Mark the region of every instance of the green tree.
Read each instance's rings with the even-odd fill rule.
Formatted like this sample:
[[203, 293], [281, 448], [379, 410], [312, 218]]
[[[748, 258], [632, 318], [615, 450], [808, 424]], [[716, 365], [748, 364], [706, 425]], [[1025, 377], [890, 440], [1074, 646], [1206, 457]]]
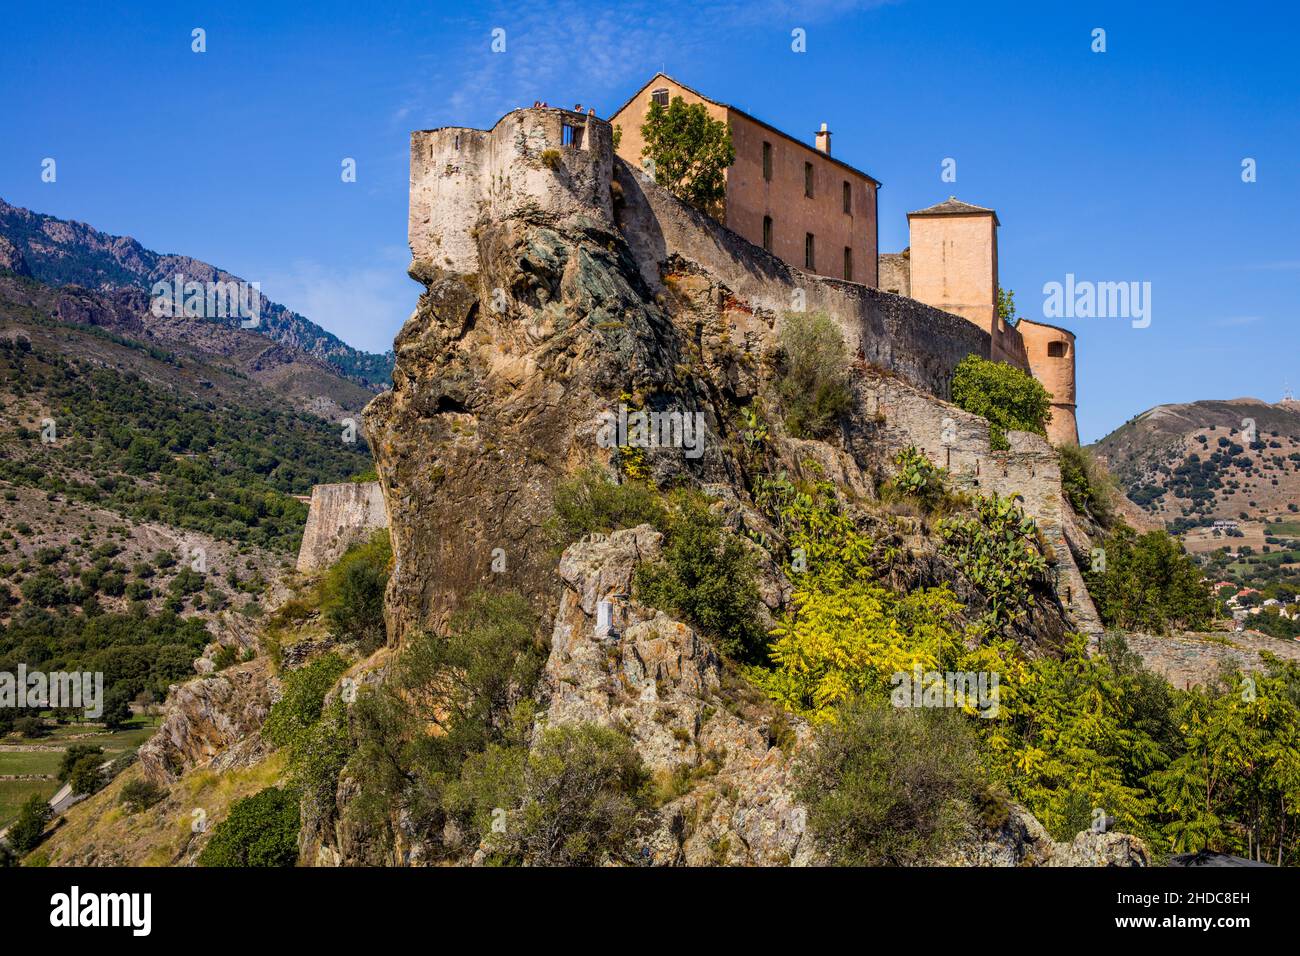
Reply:
[[[443, 632], [409, 634], [384, 686], [376, 692], [362, 692], [349, 712], [354, 751], [347, 769], [361, 790], [347, 811], [354, 823], [375, 832], [377, 845], [386, 842], [395, 812], [399, 809], [417, 826], [439, 835], [452, 820], [471, 836], [482, 826], [482, 809], [475, 795], [485, 792], [467, 761], [478, 754], [528, 747], [536, 705], [532, 698], [546, 655], [540, 623], [525, 597], [513, 592], [497, 593], [482, 591], [472, 593]], [[456, 779], [467, 775], [462, 787]]]
[[795, 765], [798, 794], [809, 810], [808, 822], [816, 841], [836, 864], [850, 866], [915, 865], [931, 862], [963, 834], [974, 817], [974, 804], [984, 789], [975, 736], [957, 713], [934, 709], [900, 710], [879, 699], [858, 699], [840, 710], [837, 720], [818, 725], [815, 743]]
[[824, 313], [787, 313], [782, 320], [780, 333], [783, 367], [777, 386], [788, 430], [795, 436], [802, 438], [821, 438], [827, 436], [853, 401], [849, 380], [849, 364], [841, 332], [837, 324]]
[[17, 821], [10, 827], [7, 837], [9, 844], [17, 854], [22, 855], [31, 851], [39, 844], [45, 828], [53, 815], [46, 799], [34, 794], [22, 805]]
[[35, 716], [26, 716], [15, 719], [13, 728], [24, 737], [30, 739], [36, 739], [48, 735], [49, 729], [42, 718]]
[[452, 752], [444, 766], [458, 769], [467, 754], [481, 751], [488, 743], [502, 742], [508, 737], [513, 706], [533, 691], [544, 663], [544, 649], [539, 637], [540, 623], [525, 598], [515, 593], [473, 592], [449, 623], [448, 634], [416, 638], [405, 650], [397, 667], [396, 686], [412, 707], [443, 730], [439, 739], [429, 745]]
[[1183, 853], [1205, 849], [1234, 853], [1281, 865], [1300, 859], [1300, 705], [1300, 668], [1272, 660], [1264, 673], [1228, 675], [1224, 683], [1183, 693], [1174, 716], [1182, 730], [1179, 751], [1167, 767], [1151, 775], [1150, 784], [1157, 797], [1157, 813], [1170, 848]]
[[766, 639], [757, 617], [759, 598], [756, 561], [748, 546], [723, 527], [722, 520], [701, 496], [680, 495], [669, 521], [666, 544], [661, 561], [639, 565], [635, 577], [635, 589], [641, 601], [667, 612], [677, 614], [701, 630], [724, 653], [748, 662], [759, 662], [765, 655]]
[[838, 709], [848, 701], [863, 694], [883, 694], [894, 674], [910, 672], [914, 665], [947, 671], [955, 661], [963, 632], [958, 621], [962, 606], [946, 588], [917, 589], [902, 596], [882, 586], [855, 581], [841, 587], [823, 587], [814, 579], [797, 587], [791, 603], [793, 608], [773, 630], [771, 654], [774, 670], [751, 669], [751, 678], [782, 706], [818, 721], [833, 720]]
[[38, 607], [56, 607], [67, 603], [70, 595], [57, 574], [49, 570], [43, 569], [23, 582], [21, 590], [24, 597]]
[[952, 401], [960, 407], [989, 421], [992, 446], [996, 449], [1009, 449], [1006, 433], [1012, 430], [1026, 431], [1044, 436], [1051, 411], [1051, 396], [1039, 382], [1028, 374], [1008, 364], [987, 360], [972, 354], [964, 357], [955, 370], [951, 388]]
[[721, 217], [725, 195], [725, 170], [735, 162], [735, 150], [727, 123], [710, 117], [703, 103], [687, 104], [681, 96], [675, 96], [667, 107], [652, 102], [641, 131], [645, 144], [642, 157], [653, 161], [653, 172], [656, 183], [667, 188], [685, 202], [717, 218]]
[[96, 767], [104, 761], [104, 752], [102, 747], [95, 745], [72, 744], [64, 750], [57, 775], [57, 779], [62, 783], [67, 783], [70, 779], [75, 768], [86, 757], [94, 758]]
[[567, 545], [595, 532], [605, 533], [646, 523], [662, 528], [666, 521], [666, 512], [653, 486], [645, 482], [629, 480], [617, 485], [601, 468], [589, 467], [557, 484], [553, 496], [554, 517], [547, 528], [559, 545]]
[[120, 792], [119, 803], [127, 808], [130, 813], [137, 813], [154, 805], [162, 800], [168, 794], [165, 789], [144, 779], [135, 779], [124, 784]]
[[133, 716], [130, 707], [131, 693], [127, 688], [121, 685], [116, 685], [108, 690], [104, 697], [103, 712], [100, 718], [108, 729], [118, 729], [125, 725]]
[[326, 574], [322, 584], [322, 602], [323, 615], [332, 635], [344, 640], [356, 640], [367, 654], [386, 643], [386, 630], [383, 612], [384, 598], [392, 556], [389, 532], [385, 529], [377, 532], [365, 543], [352, 546]]
[[1139, 535], [1129, 526], [1121, 524], [1104, 540], [1104, 569], [1099, 561], [1085, 570], [1089, 591], [1104, 623], [1112, 628], [1165, 633], [1170, 629], [1195, 630], [1209, 626], [1214, 610], [1213, 596], [1199, 568], [1177, 540], [1164, 531], [1158, 530]]
[[217, 825], [208, 843], [198, 857], [198, 865], [210, 867], [289, 867], [296, 865], [298, 854], [299, 798], [292, 790], [270, 787], [233, 805], [227, 818]]
[[320, 718], [325, 698], [348, 666], [348, 662], [340, 655], [332, 652], [321, 656], [307, 664], [284, 675], [281, 697], [272, 707], [262, 727], [262, 738], [276, 746], [291, 745], [305, 729], [309, 728]]
[[67, 781], [75, 794], [92, 794], [98, 792], [103, 786], [105, 782], [105, 774], [101, 767], [104, 762], [103, 756], [87, 755], [78, 760], [72, 767]]
[[1016, 308], [1014, 300], [1014, 292], [999, 286], [997, 290], [997, 316], [1008, 324], [1014, 325], [1017, 321], [1016, 314]]
[[1091, 825], [1094, 808], [1100, 808], [1116, 820], [1116, 829], [1146, 837], [1151, 835], [1150, 816], [1153, 803], [1142, 779], [1166, 759], [1152, 733], [1151, 698], [1130, 668], [1118, 673], [1104, 656], [1089, 656], [1085, 638], [1075, 635], [1057, 657], [1043, 656], [1029, 661], [1010, 641], [993, 642], [972, 651], [957, 669], [1000, 674], [998, 719], [976, 721], [976, 729], [985, 739], [984, 758], [995, 780], [1005, 785], [1013, 798], [1027, 807], [1057, 840], [1068, 840]]
[[993, 495], [977, 497], [974, 515], [957, 515], [940, 522], [943, 552], [952, 558], [957, 569], [977, 586], [988, 602], [988, 623], [996, 630], [1022, 618], [1030, 604], [1032, 583], [1047, 573], [1047, 562], [1038, 543], [1038, 531], [1034, 520], [1027, 516], [1016, 500]]
[[1113, 482], [1105, 469], [1087, 449], [1076, 445], [1062, 445], [1057, 448], [1060, 463], [1062, 491], [1075, 512], [1090, 518], [1103, 528], [1110, 528], [1116, 520], [1114, 509], [1115, 492]]
[[627, 859], [629, 842], [635, 835], [649, 806], [648, 776], [629, 737], [617, 731], [589, 723], [549, 727], [527, 757], [524, 774], [524, 799], [513, 841], [527, 864], [547, 866], [595, 866], [609, 859]]

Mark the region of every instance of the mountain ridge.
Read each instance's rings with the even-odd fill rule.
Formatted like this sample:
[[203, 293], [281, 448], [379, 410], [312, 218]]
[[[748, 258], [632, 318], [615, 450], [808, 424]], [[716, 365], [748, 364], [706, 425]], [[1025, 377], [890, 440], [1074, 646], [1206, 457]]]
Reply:
[[[176, 274], [198, 282], [245, 282], [242, 278], [204, 261], [183, 254], [157, 253], [130, 236], [117, 236], [78, 220], [67, 220], [10, 204], [0, 197], [0, 265], [53, 286], [78, 285], [98, 292], [130, 287], [149, 291], [157, 281], [171, 281]], [[293, 346], [330, 364], [341, 373], [375, 392], [388, 384], [391, 374], [392, 352], [380, 355], [360, 351], [301, 315], [259, 293], [260, 322], [258, 333], [282, 344]], [[237, 326], [238, 319], [212, 320]]]
[[217, 391], [238, 404], [287, 403], [297, 409], [336, 422], [342, 415], [358, 413], [372, 395], [369, 389], [344, 376], [322, 359], [254, 332], [196, 318], [155, 316], [150, 312], [148, 295], [136, 286], [97, 291], [73, 285], [51, 286], [4, 266], [0, 258], [0, 326], [8, 337], [64, 329], [58, 349], [72, 355], [89, 358], [86, 338], [72, 333], [75, 329], [125, 338], [147, 350], [163, 350], [188, 363], [205, 383], [203, 387]]

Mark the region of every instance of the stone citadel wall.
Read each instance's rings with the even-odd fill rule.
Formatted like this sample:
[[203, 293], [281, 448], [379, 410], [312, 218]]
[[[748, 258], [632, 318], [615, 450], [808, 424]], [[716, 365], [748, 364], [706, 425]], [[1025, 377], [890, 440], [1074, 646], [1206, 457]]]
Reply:
[[[990, 358], [996, 348], [990, 333], [965, 319], [909, 298], [859, 284], [812, 275], [791, 266], [684, 203], [613, 154], [610, 125], [592, 116], [547, 107], [507, 113], [491, 131], [448, 128], [412, 134], [410, 241], [415, 260], [451, 272], [474, 275], [481, 271], [475, 234], [478, 222], [524, 214], [577, 228], [622, 235], [646, 284], [655, 293], [665, 292], [665, 278], [693, 268], [706, 273], [744, 309], [774, 320], [791, 311], [822, 311], [837, 321], [849, 347], [862, 358], [869, 381], [867, 413], [884, 417], [884, 442], [889, 453], [913, 444], [951, 473], [958, 487], [1020, 497], [1054, 552], [1054, 584], [1074, 627], [1095, 635], [1102, 629], [1069, 545], [1078, 536], [1061, 495], [1059, 464], [1052, 446], [1037, 436], [1012, 432], [1010, 452], [992, 451], [986, 421], [947, 404], [953, 370], [968, 353]], [[1075, 540], [1076, 550], [1087, 551], [1086, 541]], [[1018, 344], [1015, 328], [1004, 326]]]
[[[755, 309], [777, 315], [792, 311], [824, 311], [839, 322], [850, 348], [872, 363], [942, 397], [948, 397], [952, 370], [967, 353], [991, 356], [990, 334], [957, 317], [911, 299], [860, 284], [817, 276], [794, 268], [679, 200], [613, 154], [610, 125], [594, 116], [551, 108], [532, 108], [507, 113], [490, 132], [452, 127], [412, 133], [409, 238], [414, 258], [449, 271], [471, 274], [480, 272], [473, 225], [483, 216], [502, 220], [525, 210], [562, 220], [579, 217], [598, 227], [623, 233], [649, 286], [659, 292], [665, 267], [673, 255], [696, 264], [712, 274]], [[573, 144], [564, 145], [566, 125]]]
[[313, 487], [308, 517], [297, 562], [297, 570], [302, 573], [311, 573], [329, 567], [355, 542], [365, 539], [372, 530], [387, 527], [388, 522], [383, 496], [378, 482], [348, 482], [344, 483], [317, 485]]

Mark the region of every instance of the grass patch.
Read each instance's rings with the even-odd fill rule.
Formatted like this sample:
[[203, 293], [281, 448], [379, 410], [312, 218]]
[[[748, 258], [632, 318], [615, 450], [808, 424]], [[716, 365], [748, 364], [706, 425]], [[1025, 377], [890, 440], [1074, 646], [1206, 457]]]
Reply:
[[654, 487], [645, 482], [630, 480], [617, 485], [601, 469], [592, 467], [556, 484], [553, 497], [554, 514], [548, 523], [549, 535], [558, 547], [562, 548], [593, 533], [605, 533], [649, 523], [661, 529], [666, 525], [666, 512]]
[[21, 751], [10, 751], [0, 752], [0, 775], [42, 774], [53, 775], [58, 772], [63, 754], [63, 750], [41, 750], [30, 749]]
[[33, 795], [38, 795], [47, 800], [55, 794], [60, 786], [56, 780], [42, 781], [23, 780], [25, 781], [0, 781], [0, 828], [6, 827], [16, 819], [23, 804]]

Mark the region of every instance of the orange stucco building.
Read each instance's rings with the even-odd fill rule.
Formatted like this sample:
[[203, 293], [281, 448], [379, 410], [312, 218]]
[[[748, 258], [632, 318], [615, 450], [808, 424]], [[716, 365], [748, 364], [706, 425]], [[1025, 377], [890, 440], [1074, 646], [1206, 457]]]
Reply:
[[853, 281], [903, 295], [966, 319], [990, 334], [990, 358], [1031, 372], [1052, 395], [1052, 416], [1047, 428], [1049, 439], [1057, 444], [1077, 444], [1074, 335], [1066, 330], [1024, 319], [1013, 325], [998, 316], [998, 217], [994, 210], [952, 198], [909, 214], [909, 248], [900, 254], [878, 254], [877, 179], [831, 156], [831, 134], [823, 122], [809, 145], [728, 104], [708, 97], [659, 72], [609, 118], [619, 138], [617, 154], [630, 164], [642, 166], [645, 142], [640, 129], [653, 102], [666, 106], [678, 95], [688, 103], [702, 103], [710, 115], [728, 126], [737, 155], [727, 170], [723, 222], [728, 228], [794, 266], [824, 276]]
[[877, 180], [831, 155], [831, 135], [824, 122], [810, 146], [734, 107], [709, 98], [660, 72], [633, 95], [609, 120], [621, 138], [616, 152], [626, 161], [640, 167], [645, 143], [640, 131], [652, 102], [657, 100], [665, 106], [678, 95], [688, 103], [703, 103], [712, 117], [728, 125], [736, 153], [735, 163], [726, 170], [724, 225], [794, 266], [821, 275], [877, 286], [878, 276]]

